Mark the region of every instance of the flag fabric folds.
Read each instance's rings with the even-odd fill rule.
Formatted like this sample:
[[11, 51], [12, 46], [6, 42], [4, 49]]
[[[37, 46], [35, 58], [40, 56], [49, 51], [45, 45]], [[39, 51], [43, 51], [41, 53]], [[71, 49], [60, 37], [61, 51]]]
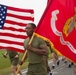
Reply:
[[47, 6], [50, 2], [51, 1], [53, 0], [47, 0]]
[[24, 52], [23, 43], [24, 39], [27, 38], [26, 31], [25, 32], [25, 27], [27, 23], [35, 21], [34, 20], [34, 10], [32, 9], [25, 9], [17, 8], [9, 6], [7, 6], [0, 4], [0, 49], [6, 49], [13, 50], [21, 52]]
[[76, 35], [75, 36], [76, 32], [76, 1], [74, 0], [52, 0], [47, 7], [39, 23], [35, 32], [37, 36], [38, 36], [48, 41], [50, 41], [50, 43], [53, 49], [58, 52], [62, 54], [63, 55], [76, 63], [76, 57], [75, 59], [76, 55], [76, 39], [75, 41]]

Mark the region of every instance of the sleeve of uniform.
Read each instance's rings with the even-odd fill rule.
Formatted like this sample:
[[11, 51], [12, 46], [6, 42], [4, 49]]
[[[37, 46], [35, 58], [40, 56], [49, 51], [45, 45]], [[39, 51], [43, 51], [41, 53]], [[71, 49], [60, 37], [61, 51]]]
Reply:
[[26, 46], [28, 43], [28, 38], [24, 40], [24, 50], [26, 50]]
[[39, 47], [46, 45], [47, 46], [45, 41], [43, 39], [39, 39], [40, 42]]

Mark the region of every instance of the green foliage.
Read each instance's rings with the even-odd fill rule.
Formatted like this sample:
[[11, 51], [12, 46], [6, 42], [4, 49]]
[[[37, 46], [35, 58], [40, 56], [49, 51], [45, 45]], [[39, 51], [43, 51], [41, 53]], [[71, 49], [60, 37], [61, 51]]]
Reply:
[[[6, 57], [8, 58], [4, 58], [2, 54], [4, 54], [6, 50], [0, 50], [0, 75], [10, 75], [11, 73], [11, 64], [9, 58], [9, 56]], [[21, 67], [21, 69], [26, 69], [28, 65], [28, 58]], [[50, 60], [51, 58], [51, 53], [49, 49], [49, 56], [48, 54], [49, 58]], [[19, 55], [20, 59], [20, 61], [23, 55], [23, 53], [20, 53], [20, 57]]]
[[[10, 60], [8, 55], [7, 58], [4, 58], [2, 54], [4, 54], [6, 50], [0, 50], [0, 75], [10, 75], [11, 73], [11, 65]], [[28, 60], [24, 61], [26, 62], [21, 66], [21, 69], [23, 69], [27, 68], [28, 62]], [[19, 57], [20, 57], [20, 61], [21, 60], [23, 53], [21, 53]]]
[[0, 70], [4, 69], [11, 66], [10, 65], [9, 57], [5, 58], [4, 58], [2, 54], [6, 53], [5, 52], [5, 50], [0, 50]]

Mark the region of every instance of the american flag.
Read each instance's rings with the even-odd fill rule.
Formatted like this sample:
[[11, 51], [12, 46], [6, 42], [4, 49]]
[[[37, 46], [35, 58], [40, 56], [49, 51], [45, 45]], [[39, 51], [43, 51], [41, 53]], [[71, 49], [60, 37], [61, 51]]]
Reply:
[[7, 6], [0, 4], [0, 49], [4, 49], [13, 50], [21, 52], [24, 52], [23, 43], [25, 38], [26, 40], [27, 37], [25, 29], [26, 25], [26, 24], [34, 21], [34, 10], [32, 9], [24, 9], [18, 8]]

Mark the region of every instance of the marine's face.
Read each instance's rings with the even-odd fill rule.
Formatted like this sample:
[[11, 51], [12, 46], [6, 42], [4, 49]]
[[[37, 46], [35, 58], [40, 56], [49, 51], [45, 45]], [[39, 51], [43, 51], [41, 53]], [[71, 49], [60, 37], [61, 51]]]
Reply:
[[31, 37], [34, 31], [33, 27], [29, 24], [27, 24], [25, 29], [28, 36]]

